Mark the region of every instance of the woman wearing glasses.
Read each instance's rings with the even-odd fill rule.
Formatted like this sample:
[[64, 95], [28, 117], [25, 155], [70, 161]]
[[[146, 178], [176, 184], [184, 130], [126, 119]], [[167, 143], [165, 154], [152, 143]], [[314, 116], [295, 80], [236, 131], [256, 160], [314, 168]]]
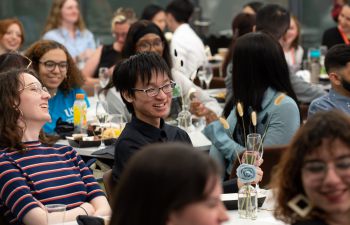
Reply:
[[281, 159], [273, 178], [272, 189], [276, 191], [276, 204], [275, 217], [289, 224], [302, 225], [350, 225], [350, 120], [348, 116], [342, 112], [333, 110], [335, 111], [320, 112], [309, 119], [298, 131], [294, 137], [289, 147]]
[[21, 224], [32, 225], [47, 224], [47, 213], [44, 205], [51, 204], [62, 204], [66, 205], [65, 221], [72, 221], [79, 215], [87, 215], [106, 216], [111, 214], [110, 207], [104, 194], [88, 168], [85, 165], [83, 161], [73, 148], [69, 146], [56, 145], [50, 146], [39, 141], [39, 134], [43, 125], [51, 119], [48, 109], [50, 95], [47, 90], [37, 78], [36, 74], [32, 70], [22, 69], [13, 69], [0, 74], [0, 116], [0, 171], [0, 215], [7, 221], [3, 224]]
[[172, 92], [175, 84], [172, 80], [170, 69], [162, 57], [155, 53], [141, 53], [131, 57], [123, 62], [118, 63], [113, 73], [113, 83], [118, 91], [120, 92], [123, 100], [127, 108], [132, 115], [131, 122], [127, 123], [115, 145], [115, 157], [113, 169], [113, 178], [116, 183], [124, 169], [125, 165], [131, 156], [142, 147], [150, 143], [163, 142], [171, 142], [176, 141], [191, 144], [191, 140], [186, 132], [179, 128], [166, 124], [163, 119], [169, 114], [172, 97]]
[[74, 103], [76, 94], [81, 93], [85, 94], [85, 100], [89, 106], [86, 93], [80, 88], [84, 82], [81, 74], [65, 47], [58, 42], [46, 40], [41, 40], [34, 43], [26, 52], [27, 57], [32, 60], [32, 68], [38, 73], [40, 78], [52, 97], [49, 101], [49, 110], [51, 117], [51, 122], [46, 123], [43, 128], [45, 133], [52, 134], [66, 132], [63, 128], [61, 131], [61, 124], [66, 123], [73, 123], [73, 112], [72, 108]]

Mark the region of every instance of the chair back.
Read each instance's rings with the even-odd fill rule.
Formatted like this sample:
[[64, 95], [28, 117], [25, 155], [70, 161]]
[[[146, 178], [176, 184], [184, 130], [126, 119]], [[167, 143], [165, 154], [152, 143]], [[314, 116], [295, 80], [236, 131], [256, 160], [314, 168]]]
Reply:
[[[268, 184], [270, 183], [271, 176], [275, 167], [279, 162], [282, 155], [285, 151], [287, 149], [287, 145], [277, 145], [273, 146], [264, 146], [263, 160], [264, 160], [260, 167], [261, 168], [263, 172], [263, 176], [262, 180], [259, 184], [260, 187], [264, 188], [268, 188]], [[230, 178], [232, 178], [236, 177], [236, 171], [239, 165], [239, 163], [237, 159], [236, 159], [233, 165], [233, 167], [231, 173]], [[243, 153], [238, 157], [242, 158]]]
[[112, 197], [112, 193], [114, 185], [113, 183], [112, 176], [112, 169], [111, 169], [107, 171], [103, 174], [103, 181], [105, 189], [109, 203], [110, 201], [110, 204], [113, 198]]

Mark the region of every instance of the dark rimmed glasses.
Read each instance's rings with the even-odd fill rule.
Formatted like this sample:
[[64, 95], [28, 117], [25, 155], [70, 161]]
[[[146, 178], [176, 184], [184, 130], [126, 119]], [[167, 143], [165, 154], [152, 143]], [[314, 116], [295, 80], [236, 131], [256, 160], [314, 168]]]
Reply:
[[136, 45], [139, 50], [140, 51], [144, 52], [145, 51], [149, 51], [153, 48], [155, 49], [159, 49], [165, 47], [163, 46], [163, 42], [161, 39], [157, 39], [151, 42], [146, 41], [142, 41]]
[[161, 90], [166, 94], [171, 93], [174, 88], [176, 84], [174, 81], [171, 81], [171, 82], [160, 87], [156, 88], [140, 89], [134, 88], [131, 90], [137, 91], [141, 91], [147, 94], [147, 96], [152, 97], [157, 96]]
[[65, 61], [60, 62], [56, 62], [49, 60], [47, 61], [43, 61], [45, 62], [39, 61], [39, 63], [44, 65], [46, 69], [50, 72], [53, 72], [55, 70], [56, 66], [58, 67], [61, 73], [67, 72], [68, 67], [68, 63]]

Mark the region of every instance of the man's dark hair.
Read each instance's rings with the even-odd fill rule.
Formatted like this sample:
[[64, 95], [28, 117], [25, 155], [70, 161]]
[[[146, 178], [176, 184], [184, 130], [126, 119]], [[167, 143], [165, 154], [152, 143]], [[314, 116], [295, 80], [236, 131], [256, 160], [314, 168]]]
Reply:
[[346, 64], [350, 62], [350, 46], [349, 46], [345, 44], [337, 44], [329, 49], [326, 55], [325, 60], [325, 66], [327, 73], [333, 72], [331, 71], [333, 70], [342, 68], [346, 66]]
[[153, 72], [154, 73], [167, 75], [171, 80], [172, 78], [170, 69], [165, 61], [161, 56], [156, 53], [150, 52], [145, 52], [134, 55], [127, 59], [118, 63], [115, 68], [113, 74], [113, 83], [117, 91], [120, 91], [122, 99], [130, 113], [134, 113], [133, 105], [124, 99], [123, 93], [127, 94], [128, 96], [135, 97], [135, 91], [133, 90], [138, 80], [145, 84], [149, 83], [152, 77]]
[[254, 2], [250, 2], [244, 5], [243, 8], [248, 7], [249, 7], [256, 13], [262, 8], [264, 4], [262, 2], [252, 1]]
[[152, 20], [156, 14], [157, 14], [162, 11], [164, 11], [164, 10], [161, 6], [154, 4], [150, 4], [148, 5], [144, 8], [140, 19], [148, 20]]
[[286, 9], [279, 5], [275, 4], [268, 4], [263, 7], [257, 12], [256, 23], [256, 31], [260, 31], [265, 32], [271, 35], [278, 40], [286, 33], [290, 25], [290, 14]]
[[177, 22], [182, 23], [188, 23], [189, 20], [192, 14], [194, 9], [194, 5], [192, 4], [190, 0], [174, 0], [168, 4], [166, 8], [166, 12], [171, 14]]

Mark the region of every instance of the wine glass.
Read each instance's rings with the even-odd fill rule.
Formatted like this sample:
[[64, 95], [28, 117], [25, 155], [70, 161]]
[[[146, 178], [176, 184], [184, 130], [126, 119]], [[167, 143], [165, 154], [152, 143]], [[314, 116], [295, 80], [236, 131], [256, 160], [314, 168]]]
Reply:
[[203, 88], [203, 84], [205, 77], [205, 72], [202, 67], [200, 68], [199, 69], [197, 73], [197, 76], [200, 82], [200, 87]]
[[106, 102], [102, 101], [97, 101], [96, 106], [96, 117], [99, 123], [100, 128], [101, 132], [101, 143], [99, 147], [98, 146], [98, 150], [104, 149], [106, 147], [104, 142], [103, 139], [103, 132], [107, 121], [109, 116], [107, 108], [106, 109], [107, 105]]
[[121, 133], [125, 126], [126, 122], [122, 114], [110, 114], [109, 119], [109, 127], [117, 128], [115, 130], [115, 137], [119, 137]]
[[106, 67], [100, 67], [99, 70], [99, 74], [98, 72], [99, 78], [99, 80], [101, 88], [102, 88], [106, 87], [109, 82], [110, 78], [109, 73], [108, 75], [108, 70], [110, 70]]
[[209, 89], [209, 86], [211, 81], [213, 77], [213, 70], [211, 65], [207, 64], [203, 66], [204, 76], [204, 81], [206, 85], [206, 89]]

